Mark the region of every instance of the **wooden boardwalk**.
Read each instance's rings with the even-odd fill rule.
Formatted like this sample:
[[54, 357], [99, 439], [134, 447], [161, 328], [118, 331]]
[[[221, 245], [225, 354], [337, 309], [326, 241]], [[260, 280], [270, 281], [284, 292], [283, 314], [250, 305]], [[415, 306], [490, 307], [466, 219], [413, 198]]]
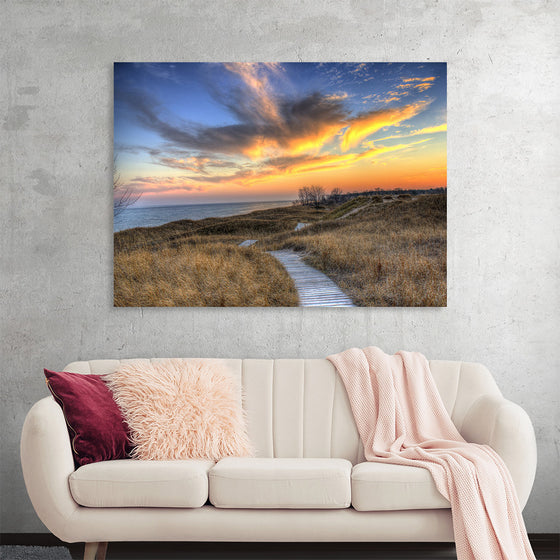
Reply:
[[250, 240], [246, 240], [240, 243], [239, 244], [240, 247], [248, 247], [258, 242], [258, 240], [252, 239], [248, 239]]
[[299, 306], [334, 307], [354, 307], [352, 300], [330, 279], [326, 275], [312, 267], [304, 263], [300, 255], [292, 250], [281, 250], [277, 251], [268, 251], [273, 256], [283, 265], [294, 282], [299, 296]]

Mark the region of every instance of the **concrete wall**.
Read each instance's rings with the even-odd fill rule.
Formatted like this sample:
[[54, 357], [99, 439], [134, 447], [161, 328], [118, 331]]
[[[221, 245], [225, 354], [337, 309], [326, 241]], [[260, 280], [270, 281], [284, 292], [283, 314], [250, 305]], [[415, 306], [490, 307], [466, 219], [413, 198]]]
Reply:
[[[374, 1], [205, 1], [163, 0], [145, 2], [3, 1], [0, 38], [1, 73], [0, 82], [1, 277], [2, 469], [2, 532], [43, 532], [26, 495], [19, 464], [19, 435], [25, 414], [33, 402], [47, 394], [41, 367], [61, 368], [69, 361], [94, 358], [156, 356], [277, 357], [321, 357], [348, 347], [375, 344], [390, 352], [401, 349], [420, 350], [430, 357], [484, 362], [493, 372], [505, 395], [523, 406], [533, 419], [539, 444], [539, 467], [535, 488], [525, 511], [529, 532], [559, 532], [558, 374], [559, 370], [559, 165], [558, 48], [559, 6], [556, 2]], [[111, 167], [112, 163], [112, 61], [231, 61], [448, 61], [449, 306], [444, 309], [112, 309]]]

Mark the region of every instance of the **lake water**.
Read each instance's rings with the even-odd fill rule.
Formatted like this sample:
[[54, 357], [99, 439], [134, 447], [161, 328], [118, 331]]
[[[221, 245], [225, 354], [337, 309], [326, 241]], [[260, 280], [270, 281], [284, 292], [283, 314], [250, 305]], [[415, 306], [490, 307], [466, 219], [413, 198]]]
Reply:
[[114, 232], [137, 227], [152, 227], [183, 219], [196, 220], [212, 217], [223, 217], [244, 214], [254, 211], [292, 205], [292, 201], [268, 201], [263, 202], [218, 203], [208, 204], [164, 206], [137, 208], [127, 208], [118, 216], [114, 220]]

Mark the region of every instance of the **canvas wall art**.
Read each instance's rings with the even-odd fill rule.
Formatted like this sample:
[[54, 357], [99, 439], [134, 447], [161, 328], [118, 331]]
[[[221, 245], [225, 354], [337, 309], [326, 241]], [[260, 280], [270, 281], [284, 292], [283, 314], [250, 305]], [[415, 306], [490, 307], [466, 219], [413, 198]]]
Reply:
[[114, 306], [292, 307], [421, 306], [446, 306], [446, 203], [447, 189], [446, 134], [446, 63], [369, 63], [114, 63]]

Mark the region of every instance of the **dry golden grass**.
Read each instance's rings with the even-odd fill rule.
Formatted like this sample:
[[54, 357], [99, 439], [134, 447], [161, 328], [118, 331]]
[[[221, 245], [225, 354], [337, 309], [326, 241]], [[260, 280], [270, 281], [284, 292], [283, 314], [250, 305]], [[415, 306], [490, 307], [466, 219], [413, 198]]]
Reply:
[[114, 306], [205, 306], [210, 307], [233, 306], [298, 306], [298, 298], [295, 286], [283, 267], [270, 255], [251, 248], [242, 248], [222, 243], [185, 244], [177, 248], [164, 248], [158, 251], [138, 249], [129, 252], [121, 251], [114, 254]]
[[369, 206], [359, 213], [342, 220], [318, 223], [298, 233], [270, 238], [267, 247], [272, 249], [289, 248], [306, 253], [306, 262], [329, 275], [359, 306], [446, 306], [446, 195], [426, 195], [411, 201], [394, 201], [381, 205]]
[[364, 196], [358, 196], [336, 207], [323, 217], [323, 219], [336, 219], [343, 216], [349, 212], [370, 203], [372, 198]]
[[[280, 264], [263, 251], [284, 248], [304, 252], [306, 261], [332, 278], [359, 306], [446, 306], [446, 194], [417, 196], [417, 199], [402, 195], [383, 204], [379, 196], [361, 197], [335, 207], [316, 209], [297, 206], [258, 211], [247, 215], [194, 221], [184, 220], [153, 228], [137, 228], [115, 234], [114, 281], [115, 306], [293, 306], [298, 304], [297, 293], [292, 281]], [[259, 243], [251, 248], [240, 248], [237, 244], [246, 239], [260, 239]], [[311, 223], [307, 228], [294, 233], [297, 222]], [[360, 211], [341, 220], [337, 218], [358, 207], [363, 207]]]
[[288, 207], [254, 212], [247, 215], [224, 218], [210, 218], [198, 221], [182, 220], [151, 228], [135, 228], [114, 234], [114, 306], [298, 306], [298, 296], [293, 282], [283, 267], [274, 258], [255, 247], [241, 248], [237, 245], [246, 239], [257, 239], [294, 228], [299, 221], [313, 222], [321, 217], [321, 212], [314, 209], [295, 207]]
[[114, 234], [114, 252], [127, 251], [138, 248], [159, 249], [163, 247], [178, 247], [196, 237], [222, 236], [221, 238], [215, 237], [214, 241], [221, 241], [231, 243], [238, 243], [249, 238], [260, 238], [267, 235], [280, 232], [294, 230], [298, 222], [310, 223], [319, 220], [326, 210], [297, 206], [291, 206], [253, 212], [245, 215], [222, 218], [208, 218], [201, 220], [182, 220], [168, 223], [161, 226], [146, 228], [136, 228], [122, 231]]

